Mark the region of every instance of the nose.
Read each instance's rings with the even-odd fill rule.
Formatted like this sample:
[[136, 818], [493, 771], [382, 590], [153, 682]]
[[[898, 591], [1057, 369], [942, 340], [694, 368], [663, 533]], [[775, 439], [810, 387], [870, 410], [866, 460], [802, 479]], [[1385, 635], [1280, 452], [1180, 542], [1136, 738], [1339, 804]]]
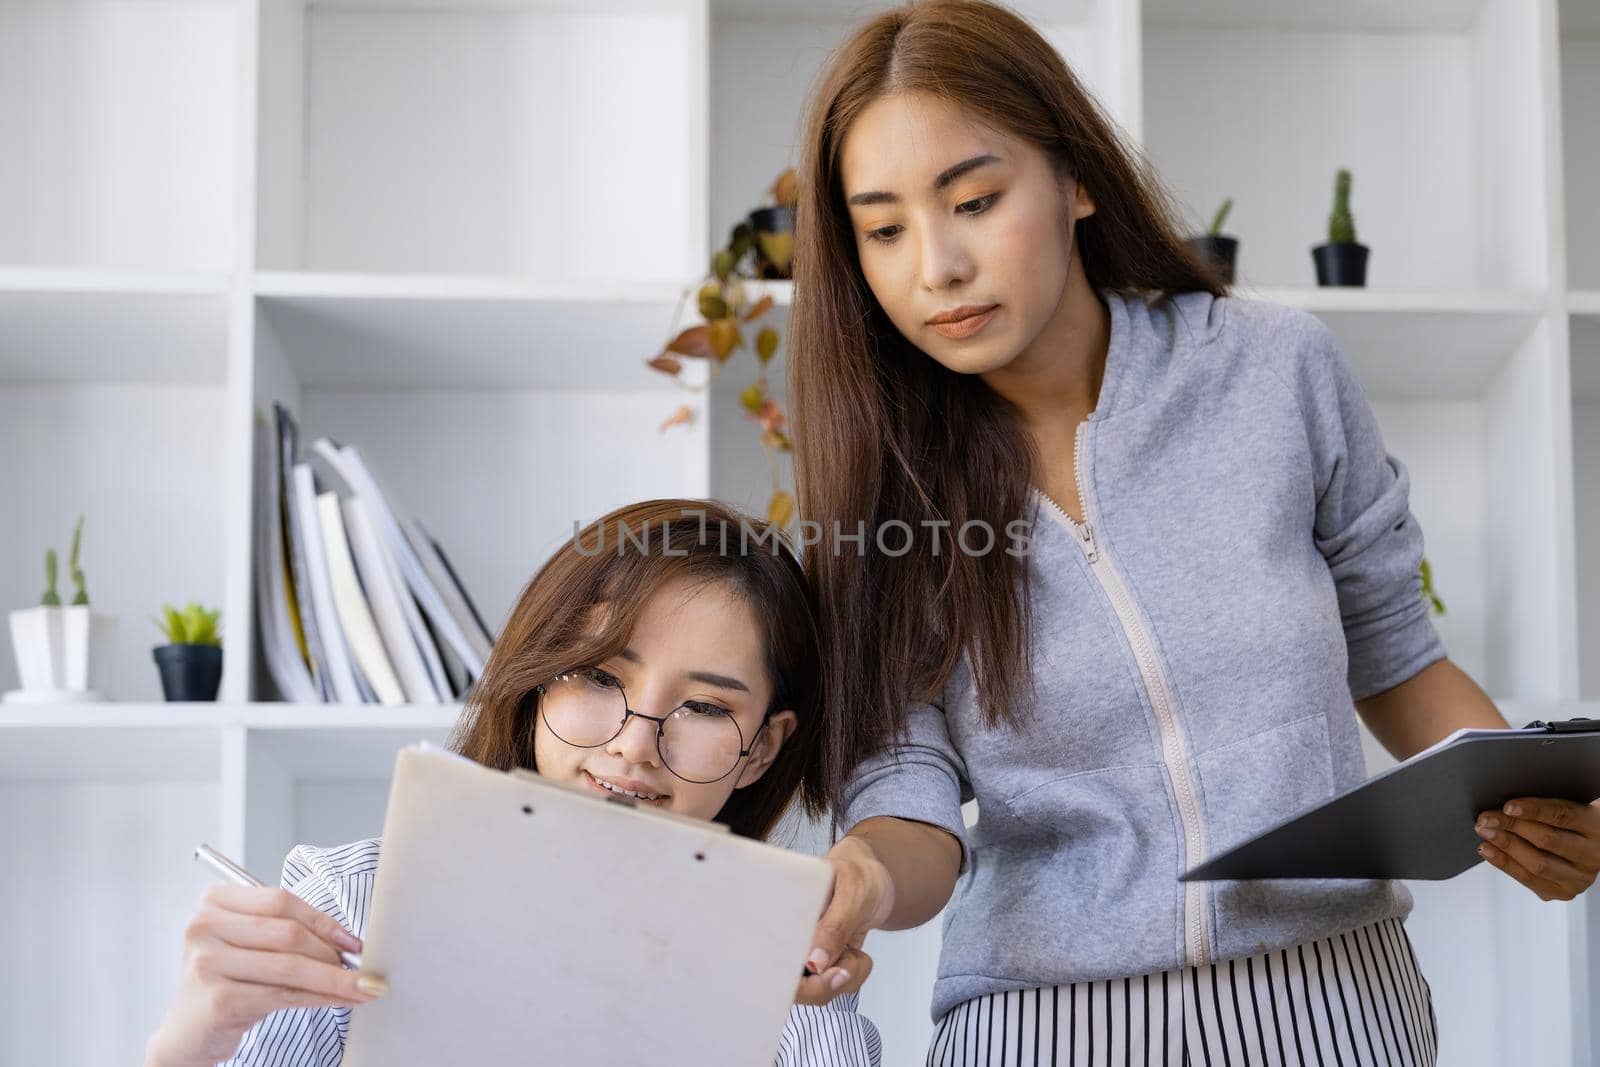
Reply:
[[954, 283], [968, 278], [970, 271], [965, 250], [959, 236], [950, 228], [935, 224], [927, 227], [921, 240], [920, 267], [923, 283], [929, 291], [936, 292], [947, 288]]
[[658, 766], [660, 761], [657, 745], [658, 724], [637, 714], [629, 716], [623, 728], [606, 746], [607, 752], [617, 756], [631, 765], [645, 765]]

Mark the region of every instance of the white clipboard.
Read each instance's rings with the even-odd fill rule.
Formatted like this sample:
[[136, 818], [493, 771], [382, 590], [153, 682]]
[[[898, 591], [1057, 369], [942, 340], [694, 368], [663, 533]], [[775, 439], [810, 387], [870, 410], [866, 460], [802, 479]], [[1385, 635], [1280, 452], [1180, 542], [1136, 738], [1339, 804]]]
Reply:
[[725, 827], [587, 793], [525, 771], [499, 772], [427, 744], [399, 751], [362, 953], [364, 970], [387, 977], [389, 993], [352, 1011], [343, 1063], [348, 1067], [450, 1064], [771, 1065], [832, 876], [825, 861], [730, 834]]

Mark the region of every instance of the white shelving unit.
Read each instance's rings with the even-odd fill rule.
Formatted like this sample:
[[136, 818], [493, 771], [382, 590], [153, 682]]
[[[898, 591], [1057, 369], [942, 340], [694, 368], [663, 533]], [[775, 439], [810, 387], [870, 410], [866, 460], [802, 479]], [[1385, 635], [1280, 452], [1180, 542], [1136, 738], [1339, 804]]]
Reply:
[[[62, 547], [83, 512], [90, 595], [120, 619], [113, 705], [0, 711], [0, 846], [16, 873], [0, 882], [7, 951], [0, 955], [0, 1063], [134, 1063], [175, 982], [180, 931], [205, 883], [187, 849], [210, 839], [269, 876], [294, 841], [334, 843], [378, 832], [395, 748], [416, 738], [445, 739], [457, 709], [284, 706], [273, 702], [252, 643], [251, 423], [277, 399], [291, 404], [306, 432], [355, 442], [443, 543], [492, 622], [576, 521], [646, 495], [713, 496], [760, 511], [767, 495], [765, 462], [731, 396], [756, 372], [736, 363], [712, 394], [684, 391], [642, 366], [669, 335], [679, 296], [793, 153], [800, 104], [828, 51], [873, 3], [839, 0], [0, 0], [0, 478], [3, 605], [35, 603], [43, 547]], [[1331, 324], [1364, 379], [1391, 447], [1411, 468], [1414, 505], [1449, 613], [1438, 622], [1452, 656], [1498, 697], [1512, 720], [1598, 712], [1600, 663], [1600, 568], [1584, 550], [1600, 537], [1600, 218], [1584, 195], [1600, 185], [1600, 10], [1579, 0], [1350, 0], [1041, 0], [1021, 4], [1173, 187], [1197, 224], [1232, 195], [1243, 292], [1306, 308]], [[1443, 885], [1419, 885], [1410, 929], [1432, 984], [1450, 1064], [1600, 1063], [1587, 1020], [1600, 1015], [1600, 903], [1547, 906], [1485, 868]], [[180, 598], [223, 605], [229, 652], [221, 704], [160, 705], [148, 615]], [[863, 1001], [886, 1039], [886, 1065], [921, 1062], [939, 933], [935, 925], [870, 940], [878, 968]], [[1335, 167], [1354, 170], [1357, 232], [1374, 250], [1367, 290], [1315, 289], [1308, 248], [1321, 240]], [[692, 426], [657, 432], [680, 402], [696, 412]], [[774, 324], [784, 329], [790, 287], [775, 282]], [[0, 690], [17, 682], [10, 656], [0, 657]]]

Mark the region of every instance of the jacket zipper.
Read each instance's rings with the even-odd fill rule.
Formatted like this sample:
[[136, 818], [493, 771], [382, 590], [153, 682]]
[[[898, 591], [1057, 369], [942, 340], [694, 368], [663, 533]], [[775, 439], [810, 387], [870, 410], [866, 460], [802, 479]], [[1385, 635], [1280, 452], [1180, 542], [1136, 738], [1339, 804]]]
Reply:
[[[1125, 583], [1103, 547], [1095, 539], [1094, 520], [1083, 474], [1083, 457], [1091, 413], [1076, 429], [1073, 475], [1086, 520], [1081, 525], [1044, 492], [1037, 493], [1060, 519], [1080, 546], [1092, 571], [1110, 600], [1137, 661], [1150, 703], [1155, 713], [1160, 735], [1163, 760], [1174, 787], [1185, 843], [1186, 861], [1191, 868], [1204, 860], [1206, 852], [1204, 831], [1181, 729], [1174, 711], [1170, 689], [1152, 642], [1140, 622]], [[1202, 882], [1185, 882], [1184, 918], [1187, 965], [1202, 966], [1209, 962], [1205, 888]]]

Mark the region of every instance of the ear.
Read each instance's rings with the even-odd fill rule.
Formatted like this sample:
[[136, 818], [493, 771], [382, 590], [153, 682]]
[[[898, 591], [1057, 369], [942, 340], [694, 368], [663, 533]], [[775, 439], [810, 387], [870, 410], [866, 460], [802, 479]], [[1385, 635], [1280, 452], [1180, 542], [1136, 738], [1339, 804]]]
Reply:
[[1072, 191], [1073, 201], [1072, 209], [1075, 217], [1080, 219], [1094, 214], [1096, 209], [1094, 198], [1081, 183], [1074, 182]]
[[755, 743], [754, 748], [735, 786], [741, 788], [751, 785], [760, 780], [776, 758], [783, 745], [794, 732], [798, 724], [798, 718], [792, 710], [785, 709], [775, 713], [768, 718]]

